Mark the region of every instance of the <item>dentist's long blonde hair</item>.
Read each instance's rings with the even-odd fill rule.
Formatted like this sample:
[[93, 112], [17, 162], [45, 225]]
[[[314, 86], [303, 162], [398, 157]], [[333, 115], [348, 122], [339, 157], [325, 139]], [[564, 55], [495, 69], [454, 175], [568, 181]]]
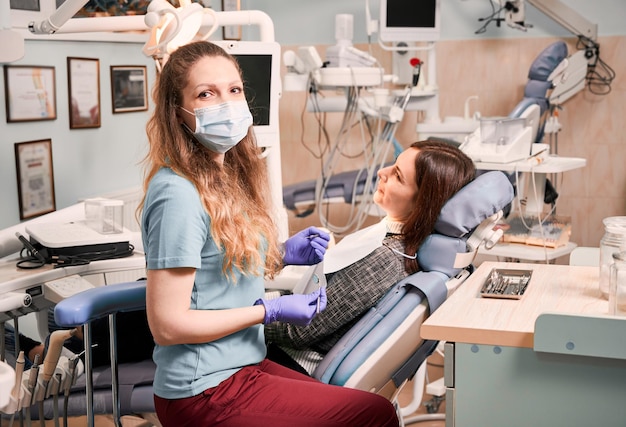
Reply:
[[[154, 112], [147, 124], [149, 151], [145, 159], [146, 171], [143, 191], [160, 168], [167, 167], [193, 183], [211, 220], [211, 235], [218, 247], [225, 250], [224, 273], [231, 276], [234, 267], [247, 274], [262, 274], [272, 278], [282, 265], [277, 239], [277, 228], [271, 216], [271, 202], [268, 196], [270, 191], [265, 162], [261, 157], [251, 127], [242, 141], [225, 154], [223, 166], [214, 161], [215, 153], [195, 142], [190, 134], [184, 131], [177, 118], [177, 109], [182, 103], [182, 91], [188, 82], [187, 78], [189, 69], [202, 58], [220, 56], [233, 61], [241, 77], [241, 71], [235, 59], [220, 47], [212, 43], [203, 41], [182, 46], [171, 55], [158, 77], [153, 92], [155, 107]], [[261, 255], [265, 247], [266, 258], [264, 264]], [[143, 208], [145, 196], [139, 208]]]

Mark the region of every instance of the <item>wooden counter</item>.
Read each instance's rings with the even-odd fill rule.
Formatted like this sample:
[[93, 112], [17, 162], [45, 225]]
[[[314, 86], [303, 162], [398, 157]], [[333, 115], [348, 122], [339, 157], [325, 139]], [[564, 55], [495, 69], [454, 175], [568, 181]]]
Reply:
[[[425, 321], [421, 328], [421, 338], [455, 342], [532, 348], [536, 318], [543, 313], [569, 313], [587, 315], [606, 315], [608, 311], [608, 301], [602, 297], [599, 288], [599, 267], [514, 263], [484, 262], [455, 292], [446, 302]], [[480, 297], [479, 291], [493, 268], [532, 270], [532, 278], [521, 300], [489, 298]]]

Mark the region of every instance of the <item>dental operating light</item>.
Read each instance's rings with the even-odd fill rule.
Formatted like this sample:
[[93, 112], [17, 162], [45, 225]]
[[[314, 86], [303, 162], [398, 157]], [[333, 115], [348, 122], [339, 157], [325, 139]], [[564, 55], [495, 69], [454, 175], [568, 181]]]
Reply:
[[[168, 2], [164, 0], [153, 0], [149, 5], [144, 20], [147, 27], [151, 28], [150, 38], [143, 48], [143, 53], [154, 58], [158, 66], [162, 67], [171, 53], [181, 46], [195, 40], [207, 40], [212, 33], [217, 29], [218, 23], [215, 13], [212, 9], [203, 7], [198, 3], [192, 3], [188, 0], [180, 0], [180, 7], [175, 8]], [[213, 24], [204, 34], [200, 33], [205, 13], [210, 14]]]
[[[143, 48], [143, 53], [154, 58], [159, 69], [163, 66], [169, 55], [180, 46], [196, 40], [206, 40], [216, 31], [218, 24], [218, 20], [214, 11], [190, 0], [180, 0], [180, 7], [176, 8], [166, 0], [152, 0], [149, 5], [145, 16], [115, 16], [115, 17], [71, 19], [89, 0], [66, 0], [52, 15], [42, 21], [29, 23], [29, 31], [34, 34], [53, 34], [59, 32], [133, 31], [150, 31], [150, 36]], [[208, 30], [203, 33], [199, 32], [205, 25], [204, 19], [206, 14], [210, 15], [210, 25]]]

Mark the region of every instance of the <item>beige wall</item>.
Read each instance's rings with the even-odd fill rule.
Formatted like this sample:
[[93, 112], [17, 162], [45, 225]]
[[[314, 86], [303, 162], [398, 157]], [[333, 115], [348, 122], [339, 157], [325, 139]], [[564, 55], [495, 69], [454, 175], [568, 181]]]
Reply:
[[[563, 129], [558, 135], [558, 155], [587, 158], [586, 168], [563, 173], [555, 179], [560, 196], [557, 201], [557, 213], [572, 216], [572, 240], [581, 246], [597, 246], [603, 233], [602, 218], [615, 215], [626, 215], [626, 81], [622, 72], [626, 67], [626, 37], [604, 37], [600, 39], [600, 58], [618, 74], [607, 96], [592, 95], [587, 89], [565, 103], [559, 117]], [[484, 40], [468, 41], [443, 41], [437, 43], [437, 80], [440, 92], [440, 116], [463, 116], [464, 101], [468, 96], [479, 95], [479, 102], [471, 104], [485, 116], [507, 115], [521, 99], [530, 64], [545, 47], [558, 39], [537, 39]], [[320, 170], [320, 162], [302, 146], [302, 139], [311, 147], [317, 147], [317, 127], [313, 113], [303, 113], [305, 98], [304, 92], [284, 92], [280, 105], [281, 143], [284, 185], [316, 177]], [[417, 113], [408, 113], [396, 136], [405, 148], [417, 138], [414, 125], [417, 120]], [[303, 219], [297, 218], [290, 212], [290, 231], [295, 231], [307, 225], [317, 225], [320, 221], [315, 213]], [[341, 113], [328, 113], [326, 118], [331, 140], [335, 139]], [[374, 53], [386, 70], [390, 70], [390, 55], [375, 48]], [[330, 207], [338, 219], [347, 212], [345, 206], [334, 205]], [[343, 168], [348, 170], [358, 164], [359, 160], [345, 160]], [[576, 52], [576, 39], [567, 39], [570, 53]], [[325, 46], [318, 46], [319, 53], [323, 56]], [[294, 48], [285, 45], [284, 50]]]

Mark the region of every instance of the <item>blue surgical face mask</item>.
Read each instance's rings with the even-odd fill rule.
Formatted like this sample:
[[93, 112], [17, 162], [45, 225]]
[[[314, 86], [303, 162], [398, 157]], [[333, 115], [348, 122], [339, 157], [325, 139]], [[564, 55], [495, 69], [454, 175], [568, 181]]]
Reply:
[[252, 125], [253, 119], [246, 101], [232, 101], [197, 109], [192, 113], [184, 108], [180, 107], [185, 112], [195, 115], [196, 121], [194, 136], [201, 144], [212, 151], [223, 154], [239, 143], [246, 135], [250, 126]]

